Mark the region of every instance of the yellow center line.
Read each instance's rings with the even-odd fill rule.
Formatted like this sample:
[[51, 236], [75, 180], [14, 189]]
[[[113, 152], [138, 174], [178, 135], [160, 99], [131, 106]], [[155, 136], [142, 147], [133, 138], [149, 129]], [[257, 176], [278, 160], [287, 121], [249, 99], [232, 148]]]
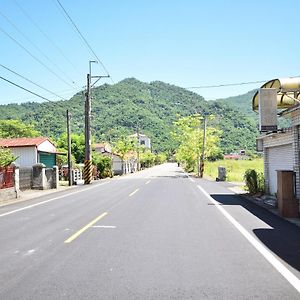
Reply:
[[148, 180], [145, 184], [147, 185], [148, 184], [152, 181], [150, 180]]
[[104, 217], [109, 213], [106, 212], [102, 214], [89, 223], [85, 226], [70, 237], [66, 240], [65, 239], [64, 243], [70, 243], [74, 240], [85, 231], [90, 227], [92, 226], [98, 221]]
[[130, 198], [132, 196], [139, 191], [139, 188], [138, 188], [130, 194], [129, 193]]

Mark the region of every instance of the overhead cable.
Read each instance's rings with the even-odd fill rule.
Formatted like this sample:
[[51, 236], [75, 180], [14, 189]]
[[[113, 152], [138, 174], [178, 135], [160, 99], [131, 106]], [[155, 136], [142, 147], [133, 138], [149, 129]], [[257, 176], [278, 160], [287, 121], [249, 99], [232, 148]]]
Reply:
[[34, 55], [26, 48], [19, 42], [9, 34], [2, 28], [0, 26], [0, 31], [6, 35], [9, 38], [13, 41], [29, 55], [40, 64], [43, 66], [51, 73], [60, 80], [62, 81], [73, 89], [75, 89], [74, 86], [71, 85], [55, 72], [52, 70], [44, 63], [38, 58]]
[[[44, 52], [21, 31], [9, 18], [0, 11], [0, 15], [13, 27], [14, 27], [16, 31], [22, 35], [39, 53], [49, 62], [55, 66], [59, 71], [73, 83], [76, 84], [74, 80], [69, 77], [60, 67], [47, 56]], [[79, 87], [78, 85], [77, 87]]]
[[1, 67], [18, 76], [34, 85], [44, 90], [53, 95], [54, 95], [59, 98], [63, 100], [67, 100], [66, 99], [51, 91], [34, 82], [33, 81], [18, 73], [5, 66], [1, 64], [0, 65]]
[[49, 99], [38, 94], [34, 92], [32, 92], [32, 91], [17, 84], [1, 76], [0, 75], [0, 79], [1, 79], [15, 86], [32, 94], [36, 96], [49, 102], [51, 102], [55, 103], [54, 101], [50, 100]]
[[112, 81], [114, 84], [114, 82], [111, 77], [108, 71], [104, 65], [95, 52], [90, 45], [87, 40], [80, 31], [78, 27], [68, 13], [59, 0], [56, 0], [56, 1], [59, 5], [63, 11], [65, 15], [66, 16], [68, 21], [72, 24], [76, 31], [79, 35], [81, 39], [87, 47], [88, 49], [93, 55], [101, 65], [105, 71]]
[[215, 88], [231, 86], [237, 86], [253, 84], [261, 83], [266, 82], [266, 80], [262, 80], [260, 81], [245, 82], [237, 83], [232, 83], [224, 84], [214, 85], [198, 86], [186, 87], [186, 89], [194, 89]]
[[16, 0], [14, 0], [14, 2], [18, 7], [21, 11], [28, 19], [37, 29], [49, 42], [60, 54], [73, 68], [79, 75], [80, 73], [76, 67], [68, 57], [64, 53], [60, 48], [41, 28], [33, 19]]
[[[194, 86], [190, 87], [184, 87], [187, 89], [195, 89], [216, 88], [232, 86], [251, 85], [249, 84], [265, 83], [269, 81], [270, 80], [262, 80], [258, 81], [251, 81], [247, 82], [233, 83], [224, 84], [212, 85]], [[289, 76], [289, 78], [295, 78], [300, 77], [299, 75], [297, 76]]]

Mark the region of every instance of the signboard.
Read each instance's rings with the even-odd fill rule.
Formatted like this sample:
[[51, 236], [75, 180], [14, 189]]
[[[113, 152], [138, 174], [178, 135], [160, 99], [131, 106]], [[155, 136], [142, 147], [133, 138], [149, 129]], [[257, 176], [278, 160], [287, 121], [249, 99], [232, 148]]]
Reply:
[[271, 88], [261, 88], [259, 91], [259, 128], [261, 132], [277, 132], [277, 89]]

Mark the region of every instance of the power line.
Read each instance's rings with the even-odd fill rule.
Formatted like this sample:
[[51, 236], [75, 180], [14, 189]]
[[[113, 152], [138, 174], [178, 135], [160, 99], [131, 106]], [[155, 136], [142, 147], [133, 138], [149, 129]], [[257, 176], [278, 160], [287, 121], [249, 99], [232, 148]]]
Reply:
[[194, 89], [215, 88], [231, 86], [237, 86], [253, 84], [262, 83], [266, 82], [268, 80], [263, 80], [259, 81], [246, 82], [236, 83], [232, 83], [224, 84], [214, 85], [198, 86], [190, 87], [186, 87], [186, 89]]
[[29, 55], [40, 64], [43, 66], [56, 77], [60, 80], [62, 81], [73, 89], [76, 89], [71, 85], [55, 72], [52, 70], [44, 63], [34, 55], [19, 42], [9, 34], [2, 28], [0, 26], [0, 31], [3, 33], [9, 38], [13, 41]]
[[63, 100], [67, 100], [66, 99], [51, 91], [34, 82], [33, 81], [18, 73], [5, 66], [1, 64], [0, 65], [1, 67], [18, 76], [34, 85], [46, 91], [51, 94], [56, 96]]
[[[265, 83], [269, 81], [270, 80], [261, 80], [259, 81], [251, 81], [247, 82], [233, 83], [224, 84], [212, 85], [200, 86], [186, 87], [186, 89], [193, 89], [216, 88], [232, 86], [251, 85], [249, 84]], [[291, 76], [288, 78], [295, 78], [300, 77], [299, 75], [297, 76]]]
[[80, 31], [78, 27], [68, 13], [59, 0], [56, 0], [56, 1], [63, 11], [65, 15], [66, 16], [68, 21], [72, 24], [76, 31], [79, 35], [81, 39], [87, 47], [88, 49], [94, 56], [101, 65], [105, 71], [112, 81], [114, 84], [114, 82], [110, 75], [108, 71], [102, 62], [96, 54], [86, 39]]
[[36, 96], [49, 102], [55, 103], [54, 101], [50, 100], [49, 99], [38, 94], [17, 84], [1, 76], [0, 75], [0, 79], [1, 79], [15, 86], [32, 94]]
[[72, 78], [69, 77], [62, 69], [45, 54], [41, 49], [24, 34], [11, 20], [0, 11], [0, 14], [10, 25], [14, 27], [16, 31], [20, 33], [38, 52], [49, 62], [53, 64], [64, 76], [68, 78], [71, 82], [79, 87]]
[[14, 2], [18, 7], [21, 11], [29, 20], [37, 29], [50, 43], [61, 55], [74, 69], [79, 75], [80, 73], [76, 67], [72, 62], [64, 53], [54, 42], [41, 28], [30, 16], [19, 3], [15, 0], [14, 1]]

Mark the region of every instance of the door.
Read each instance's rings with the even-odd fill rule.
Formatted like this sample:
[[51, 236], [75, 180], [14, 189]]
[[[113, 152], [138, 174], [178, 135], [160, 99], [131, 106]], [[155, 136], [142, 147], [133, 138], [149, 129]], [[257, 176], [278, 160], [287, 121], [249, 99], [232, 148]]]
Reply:
[[39, 153], [39, 162], [44, 164], [46, 167], [47, 168], [53, 168], [54, 165], [56, 165], [56, 155], [52, 153], [40, 152]]
[[277, 170], [293, 170], [293, 160], [294, 156], [292, 143], [287, 145], [272, 147], [268, 148], [268, 156], [269, 180], [269, 184], [270, 194], [274, 195], [277, 191]]

